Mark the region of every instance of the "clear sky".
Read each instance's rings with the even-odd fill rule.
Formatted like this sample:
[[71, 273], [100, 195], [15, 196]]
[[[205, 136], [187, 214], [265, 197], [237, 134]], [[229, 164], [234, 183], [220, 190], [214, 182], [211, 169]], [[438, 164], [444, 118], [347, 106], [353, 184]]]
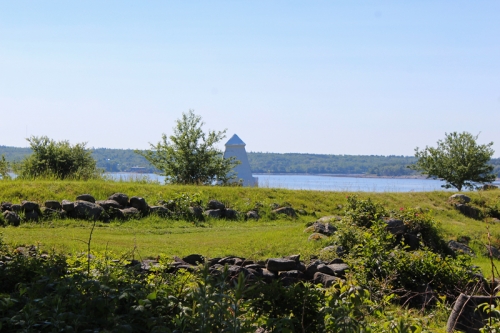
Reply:
[[415, 147], [433, 146], [446, 132], [463, 131], [479, 134], [479, 143], [494, 142], [495, 157], [500, 157], [500, 1], [288, 1], [16, 1], [0, 1], [0, 145], [27, 147], [26, 137], [45, 135], [56, 140], [68, 140], [72, 143], [87, 142], [87, 147], [128, 148], [143, 149], [160, 140], [162, 133], [171, 134], [176, 119], [191, 108], [204, 119], [206, 129], [227, 130], [227, 140], [235, 133], [247, 144], [247, 151], [367, 155], [413, 155]]

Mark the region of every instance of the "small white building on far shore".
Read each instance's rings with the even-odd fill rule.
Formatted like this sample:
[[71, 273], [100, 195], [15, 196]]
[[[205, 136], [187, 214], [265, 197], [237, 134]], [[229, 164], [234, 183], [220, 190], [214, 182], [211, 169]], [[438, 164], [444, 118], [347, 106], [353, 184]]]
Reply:
[[247, 155], [245, 148], [246, 144], [235, 134], [226, 142], [225, 147], [224, 158], [236, 157], [234, 158], [242, 163], [234, 167], [233, 171], [236, 175], [236, 181], [242, 180], [244, 186], [258, 186], [258, 178], [252, 176], [252, 174]]

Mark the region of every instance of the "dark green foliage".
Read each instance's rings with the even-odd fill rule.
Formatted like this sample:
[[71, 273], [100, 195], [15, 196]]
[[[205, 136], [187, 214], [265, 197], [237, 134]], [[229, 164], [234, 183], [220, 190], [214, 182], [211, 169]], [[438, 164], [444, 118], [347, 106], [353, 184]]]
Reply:
[[377, 203], [373, 203], [369, 197], [367, 200], [358, 200], [357, 196], [347, 196], [347, 203], [345, 213], [345, 217], [349, 219], [354, 225], [361, 227], [370, 227], [373, 222], [381, 219], [385, 214], [385, 210], [382, 205]]
[[33, 152], [33, 153], [24, 159], [16, 168], [16, 172], [19, 178], [29, 179], [42, 178], [69, 179], [80, 179], [85, 180], [99, 178], [102, 172], [96, 167], [96, 163], [92, 156], [90, 151], [85, 148], [86, 143], [79, 143], [75, 145], [70, 145], [69, 141], [61, 141], [57, 142], [45, 136], [40, 137], [32, 137], [27, 139]]
[[249, 291], [249, 295], [255, 300], [252, 303], [254, 314], [257, 317], [265, 318], [264, 328], [271, 331], [312, 332], [320, 332], [324, 326], [324, 314], [318, 311], [324, 301], [324, 292], [316, 288], [309, 284], [298, 283], [287, 287], [276, 280], [269, 284], [260, 284], [257, 288], [253, 288]]
[[10, 179], [10, 175], [8, 173], [10, 170], [10, 164], [6, 159], [4, 155], [2, 153], [0, 160], [0, 179]]
[[101, 168], [108, 172], [128, 172], [133, 171], [135, 167], [139, 167], [140, 172], [149, 173], [155, 173], [160, 171], [153, 166], [152, 166], [146, 158], [138, 154], [132, 149], [118, 149], [98, 148], [94, 148], [91, 150], [92, 156], [96, 161], [97, 167]]
[[[339, 229], [333, 238], [330, 244], [343, 247], [345, 260], [354, 268], [352, 274], [361, 286], [369, 289], [374, 297], [382, 297], [388, 294], [395, 293], [400, 296], [402, 301], [415, 305], [420, 305], [426, 301], [420, 296], [428, 288], [439, 294], [455, 297], [461, 292], [466, 292], [470, 282], [474, 277], [474, 272], [471, 268], [470, 257], [460, 256], [456, 259], [440, 236], [437, 224], [428, 214], [412, 209], [403, 208], [398, 212], [385, 212], [382, 206], [369, 200], [359, 200], [356, 196], [348, 197], [346, 214], [341, 223], [335, 224]], [[420, 249], [411, 252], [405, 245], [402, 238], [398, 238], [388, 231], [385, 222], [381, 219], [385, 216], [403, 220], [406, 227], [406, 232], [418, 235], [420, 243]]]
[[418, 147], [415, 150], [415, 157], [419, 158], [416, 163], [410, 166], [411, 169], [418, 170], [432, 178], [438, 178], [446, 181], [445, 188], [456, 188], [459, 192], [464, 188], [475, 189], [478, 183], [489, 183], [495, 180], [496, 176], [493, 172], [494, 168], [489, 162], [494, 152], [492, 148], [493, 142], [481, 145], [477, 144], [478, 137], [466, 132], [459, 133], [455, 132], [449, 134], [445, 134], [445, 139], [437, 141], [437, 148], [427, 147], [421, 152]]
[[398, 211], [390, 213], [391, 217], [402, 220], [407, 228], [406, 232], [418, 236], [419, 239], [422, 245], [434, 252], [443, 255], [452, 255], [453, 253], [449, 248], [441, 236], [439, 228], [439, 225], [429, 214], [418, 209], [406, 208], [402, 208]]
[[[91, 275], [86, 274], [86, 256], [47, 258], [38, 255], [28, 258], [18, 255], [0, 268], [2, 278], [12, 282], [18, 274], [20, 278], [15, 286], [11, 283], [3, 284], [0, 296], [0, 330], [11, 332], [81, 332], [98, 331], [121, 332], [254, 332], [260, 327], [272, 332], [392, 332], [378, 327], [387, 320], [381, 312], [377, 314], [378, 324], [366, 320], [373, 313], [375, 307], [367, 291], [348, 284], [341, 284], [327, 290], [307, 284], [299, 283], [286, 287], [278, 281], [268, 285], [260, 282], [249, 283], [243, 274], [233, 277], [225, 267], [218, 276], [211, 275], [205, 265], [199, 273], [193, 274], [183, 271], [172, 274], [164, 272], [168, 266], [162, 266], [148, 273], [142, 273], [134, 266], [125, 267], [125, 262], [112, 261], [106, 256], [96, 255], [91, 261]], [[1, 255], [15, 255], [9, 251], [3, 249]]]
[[368, 156], [342, 155], [330, 155], [310, 154], [288, 153], [284, 154], [249, 152], [248, 157], [251, 168], [254, 173], [306, 173], [317, 174], [321, 173], [330, 174], [371, 174], [381, 176], [399, 176], [415, 174], [417, 173], [406, 166], [413, 163], [417, 160], [413, 157], [397, 156], [380, 156], [372, 155]]
[[166, 177], [166, 182], [174, 184], [186, 184], [209, 185], [217, 181], [225, 183], [234, 178], [231, 174], [231, 170], [238, 163], [233, 159], [224, 159], [221, 151], [214, 146], [225, 137], [225, 131], [218, 132], [210, 131], [206, 135], [202, 129], [203, 123], [200, 116], [195, 115], [191, 109], [188, 113], [183, 113], [182, 118], [177, 120], [177, 124], [173, 131], [175, 133], [168, 137], [163, 133], [162, 140], [155, 145], [151, 144], [151, 150], [145, 151], [135, 151], [144, 157]]
[[163, 206], [170, 210], [173, 218], [178, 219], [192, 220], [195, 218], [189, 209], [192, 207], [202, 207], [202, 201], [199, 193], [180, 193], [170, 199], [166, 202], [162, 200]]

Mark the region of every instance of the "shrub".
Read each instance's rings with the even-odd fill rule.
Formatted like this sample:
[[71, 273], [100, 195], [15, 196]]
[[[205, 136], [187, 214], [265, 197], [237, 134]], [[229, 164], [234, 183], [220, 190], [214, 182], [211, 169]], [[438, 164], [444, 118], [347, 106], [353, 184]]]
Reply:
[[394, 293], [400, 296], [402, 301], [409, 302], [413, 305], [420, 305], [427, 302], [424, 294], [431, 289], [431, 296], [435, 293], [453, 297], [466, 290], [474, 277], [475, 271], [471, 267], [470, 257], [461, 256], [454, 257], [440, 235], [438, 223], [429, 215], [418, 210], [404, 208], [397, 212], [389, 212], [392, 217], [403, 220], [409, 233], [417, 234], [421, 243], [421, 249], [412, 252], [404, 243], [404, 237], [397, 238], [386, 229], [387, 224], [381, 220], [386, 213], [382, 206], [369, 200], [359, 200], [356, 196], [348, 197], [346, 215], [341, 223], [337, 223], [338, 230], [331, 239], [331, 245], [341, 246], [344, 251], [344, 258], [350, 267], [356, 267], [350, 274], [359, 285], [368, 289], [374, 298], [381, 299], [386, 295]]
[[79, 143], [73, 146], [67, 141], [61, 141], [57, 142], [45, 136], [40, 137], [32, 137], [27, 139], [33, 152], [30, 156], [26, 157], [17, 167], [16, 173], [20, 179], [50, 178], [57, 179], [73, 179], [84, 180], [102, 177], [102, 171], [96, 167], [96, 162], [93, 158], [90, 151], [85, 148], [86, 143]]
[[370, 227], [373, 222], [378, 220], [385, 215], [385, 209], [381, 205], [377, 203], [373, 203], [369, 197], [367, 200], [360, 200], [355, 196], [347, 196], [347, 203], [345, 213], [345, 217], [349, 220], [355, 225], [361, 227]]

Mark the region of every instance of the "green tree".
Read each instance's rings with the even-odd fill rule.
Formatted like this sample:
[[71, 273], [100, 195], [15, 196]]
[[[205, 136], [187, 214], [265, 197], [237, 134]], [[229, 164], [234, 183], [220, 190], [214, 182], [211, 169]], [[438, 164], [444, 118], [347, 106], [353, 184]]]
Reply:
[[11, 178], [9, 174], [10, 166], [9, 162], [8, 162], [3, 154], [2, 155], [0, 161], [0, 178], [3, 179], [9, 179]]
[[424, 174], [428, 175], [428, 178], [441, 179], [447, 182], [443, 187], [448, 188], [454, 187], [460, 191], [464, 188], [474, 189], [477, 188], [477, 183], [488, 183], [494, 181], [496, 177], [492, 172], [494, 168], [489, 162], [494, 151], [491, 147], [493, 142], [481, 145], [477, 144], [478, 137], [466, 132], [459, 133], [455, 132], [449, 134], [445, 133], [445, 140], [438, 140], [436, 148], [431, 147], [427, 147], [423, 150], [415, 149], [415, 155], [418, 159], [416, 163], [409, 166], [412, 169], [420, 171]]
[[45, 136], [39, 137], [33, 136], [27, 139], [33, 152], [20, 163], [16, 171], [19, 177], [24, 179], [41, 178], [72, 179], [79, 179], [84, 180], [96, 178], [100, 178], [103, 172], [96, 167], [96, 162], [93, 158], [91, 152], [85, 148], [86, 143], [79, 143], [72, 146], [68, 141], [61, 141], [57, 142]]
[[209, 185], [216, 181], [226, 184], [235, 177], [231, 173], [231, 169], [240, 162], [233, 159], [224, 159], [222, 151], [213, 146], [224, 139], [226, 130], [217, 132], [211, 130], [206, 135], [202, 129], [203, 123], [200, 116], [196, 115], [192, 109], [187, 113], [183, 113], [182, 118], [177, 120], [177, 123], [173, 130], [173, 135], [169, 136], [162, 134], [162, 140], [155, 145], [150, 144], [151, 150], [140, 151], [136, 150], [137, 153], [145, 157], [153, 166], [162, 171], [163, 175], [167, 177], [165, 182], [176, 184], [200, 184]]

